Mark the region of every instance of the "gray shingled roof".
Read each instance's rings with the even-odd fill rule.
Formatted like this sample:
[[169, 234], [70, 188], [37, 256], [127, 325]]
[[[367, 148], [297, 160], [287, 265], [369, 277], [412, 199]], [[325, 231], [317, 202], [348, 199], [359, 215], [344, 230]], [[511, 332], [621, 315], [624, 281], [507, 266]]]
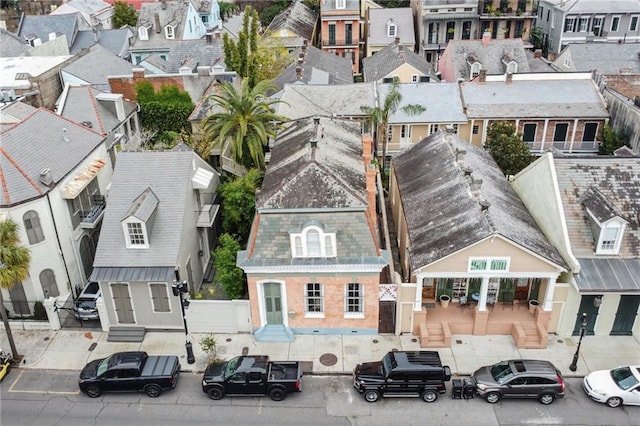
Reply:
[[[413, 270], [421, 268], [491, 236], [499, 235], [565, 269], [565, 263], [556, 249], [550, 244], [489, 153], [470, 144], [454, 134], [441, 131], [428, 137], [393, 159], [393, 163], [411, 242], [410, 259]], [[471, 177], [475, 180], [482, 180], [479, 192], [473, 193], [469, 178], [464, 175], [463, 167], [472, 170]], [[456, 162], [456, 151], [466, 151], [462, 164]], [[486, 212], [482, 211], [480, 201], [487, 201], [491, 204]]]
[[[356, 122], [321, 118], [320, 124], [316, 126], [311, 119], [302, 119], [291, 123], [279, 133], [271, 153], [271, 158], [256, 203], [256, 208], [286, 208], [290, 209], [311, 208], [328, 208], [367, 207], [360, 123]], [[317, 149], [312, 149], [310, 139], [317, 138]]]
[[[193, 195], [187, 193], [192, 190], [191, 180], [194, 172], [193, 163], [200, 167], [209, 168], [195, 153], [187, 151], [162, 151], [128, 152], [124, 151], [119, 153], [113, 175], [99, 242], [94, 262], [94, 268], [116, 268], [111, 272], [116, 274], [119, 268], [140, 268], [174, 267], [178, 261], [181, 239], [186, 225], [195, 226], [195, 205], [191, 205]], [[153, 220], [148, 249], [127, 249], [121, 221], [125, 218], [135, 200], [149, 187], [159, 201]]]
[[318, 15], [311, 9], [305, 5], [299, 0], [295, 0], [293, 4], [276, 16], [270, 23], [265, 32], [268, 35], [275, 31], [286, 29], [303, 38], [310, 41], [313, 39], [314, 31]]
[[567, 117], [576, 118], [598, 118], [607, 119], [609, 115], [603, 100], [594, 83], [591, 79], [564, 80], [538, 80], [514, 81], [510, 84], [503, 81], [488, 81], [484, 84], [480, 83], [468, 82], [461, 84], [463, 98], [467, 108], [467, 114], [469, 118], [520, 118], [525, 117], [532, 118], [551, 118], [555, 119]]
[[25, 40], [20, 38], [4, 29], [0, 28], [0, 46], [3, 46], [0, 49], [0, 57], [13, 57], [26, 56], [28, 49], [29, 51], [30, 45], [26, 44]]
[[134, 66], [129, 62], [113, 54], [103, 47], [99, 45], [93, 45], [88, 53], [80, 57], [72, 63], [65, 67], [62, 71], [72, 75], [83, 81], [91, 84], [95, 87], [103, 91], [110, 92], [110, 87], [107, 76], [130, 75]]
[[[554, 65], [561, 71], [583, 71], [587, 72], [595, 70], [603, 74], [616, 74], [620, 73], [622, 69], [628, 69], [633, 73], [640, 73], [640, 58], [638, 54], [640, 51], [640, 46], [636, 43], [625, 43], [621, 44], [613, 43], [573, 43], [568, 45], [561, 53], [558, 60], [554, 61]], [[569, 68], [565, 66], [565, 55], [570, 54]]]
[[445, 50], [445, 55], [449, 57], [453, 63], [449, 65], [453, 68], [454, 79], [461, 78], [465, 80], [470, 80], [470, 69], [467, 62], [470, 54], [474, 56], [476, 60], [482, 64], [482, 69], [486, 71], [487, 75], [503, 75], [506, 71], [506, 67], [502, 61], [506, 52], [518, 65], [517, 73], [526, 73], [530, 72], [528, 60], [522, 41], [522, 39], [493, 39], [485, 46], [482, 40], [450, 40]]
[[560, 7], [560, 9], [572, 14], [589, 13], [599, 14], [604, 12], [611, 13], [627, 12], [638, 13], [638, 4], [637, 0], [607, 0], [604, 2], [601, 0], [553, 0], [550, 2]]
[[[99, 30], [95, 33], [92, 31], [78, 31], [75, 42], [70, 49], [70, 54], [75, 55], [83, 49], [88, 48], [97, 44], [101, 46], [113, 54], [122, 58], [127, 58], [129, 49], [129, 40], [133, 35], [132, 30], [128, 27], [123, 28], [106, 30]], [[97, 36], [97, 42], [95, 39]]]
[[54, 33], [65, 35], [69, 49], [75, 41], [76, 33], [80, 30], [88, 30], [91, 28], [79, 12], [74, 14], [54, 15], [23, 15], [18, 29], [16, 33], [18, 37], [25, 39], [32, 35], [41, 39], [43, 43], [49, 41], [49, 34]]
[[[412, 9], [408, 7], [406, 8], [397, 8], [369, 9], [369, 18], [367, 40], [368, 46], [386, 46], [390, 43], [394, 42], [396, 37], [400, 37], [400, 44], [405, 45], [415, 45], [415, 38]], [[392, 20], [395, 24], [397, 29], [397, 34], [394, 36], [388, 36], [387, 25], [388, 20]]]
[[181, 67], [185, 65], [191, 64], [190, 68], [195, 68], [195, 66], [208, 66], [219, 65], [225, 68], [224, 61], [223, 43], [222, 39], [213, 39], [210, 44], [204, 39], [196, 40], [168, 40], [163, 44], [167, 58], [166, 61], [160, 58], [157, 53], [148, 57], [142, 62], [147, 62], [160, 69], [165, 73], [178, 73]]
[[[186, 25], [185, 21], [188, 14], [188, 7], [189, 3], [173, 0], [163, 1], [159, 1], [142, 3], [138, 15], [137, 27], [149, 25], [153, 27], [148, 30], [148, 40], [136, 40], [133, 46], [136, 49], [140, 49], [160, 47], [165, 45], [169, 42], [182, 40]], [[165, 26], [170, 24], [175, 27], [175, 40], [166, 40], [164, 30]], [[156, 28], [155, 15], [158, 15], [161, 29]]]
[[325, 0], [320, 2], [321, 11], [324, 12], [358, 11], [359, 14], [360, 8], [360, 0], [345, 0], [345, 9], [336, 9], [336, 0]]
[[[62, 116], [79, 123], [90, 122], [93, 130], [104, 135], [111, 133], [122, 123], [117, 117], [116, 112], [111, 101], [102, 101], [98, 99], [100, 94], [104, 93], [90, 86], [69, 86], [66, 99], [59, 112]], [[137, 103], [123, 100], [125, 116], [128, 116], [137, 109]]]
[[0, 133], [0, 195], [0, 207], [9, 207], [40, 197], [51, 190], [39, 181], [42, 170], [49, 169], [53, 183], [57, 184], [71, 172], [103, 142], [103, 137], [94, 131], [74, 122], [61, 117], [46, 109], [40, 108], [21, 122]]
[[[325, 84], [333, 85], [348, 84], [353, 83], [353, 76], [352, 63], [350, 59], [341, 57], [331, 53], [325, 52], [312, 46], [309, 46], [304, 49], [300, 47], [293, 52], [293, 57], [297, 59], [282, 71], [272, 82], [281, 91], [286, 83]], [[299, 65], [301, 68], [300, 78], [298, 78], [296, 69]], [[299, 62], [301, 53], [303, 56], [303, 63]]]
[[[426, 108], [424, 112], [412, 115], [405, 112], [400, 108], [391, 114], [388, 121], [392, 124], [409, 123], [467, 123], [467, 118], [464, 112], [457, 83], [440, 83], [436, 84], [426, 83], [404, 83], [398, 85], [399, 91], [402, 96], [402, 100], [400, 107], [412, 104], [415, 105], [420, 105]], [[383, 104], [384, 100], [392, 87], [392, 83], [378, 84], [378, 90], [380, 98], [380, 103]]]
[[375, 106], [375, 89], [373, 83], [355, 83], [344, 85], [320, 85], [286, 84], [280, 97], [284, 102], [276, 105], [276, 112], [281, 115], [293, 119], [311, 117], [315, 115], [330, 117], [334, 114], [339, 117], [363, 117], [367, 115], [359, 108], [363, 105]]
[[362, 60], [364, 81], [377, 81], [385, 77], [404, 64], [410, 65], [423, 75], [431, 75], [431, 66], [423, 57], [398, 45], [394, 41], [386, 47], [373, 55]]

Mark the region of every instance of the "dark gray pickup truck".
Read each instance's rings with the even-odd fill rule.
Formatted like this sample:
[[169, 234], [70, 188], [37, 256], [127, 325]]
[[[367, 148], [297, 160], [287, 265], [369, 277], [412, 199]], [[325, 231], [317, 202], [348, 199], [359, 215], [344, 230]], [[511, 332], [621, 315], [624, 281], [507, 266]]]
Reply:
[[145, 352], [119, 352], [102, 359], [98, 359], [88, 363], [80, 373], [79, 388], [90, 397], [95, 398], [107, 391], [144, 391], [149, 397], [157, 397], [165, 390], [175, 388], [179, 379], [181, 367], [177, 356], [150, 356]]
[[248, 355], [233, 358], [229, 361], [214, 363], [207, 367], [202, 382], [203, 391], [212, 399], [216, 400], [221, 399], [228, 395], [259, 396], [269, 395], [275, 401], [280, 401], [285, 399], [289, 393], [302, 391], [302, 369], [298, 361], [288, 361], [274, 362], [270, 361], [268, 356], [262, 355]]

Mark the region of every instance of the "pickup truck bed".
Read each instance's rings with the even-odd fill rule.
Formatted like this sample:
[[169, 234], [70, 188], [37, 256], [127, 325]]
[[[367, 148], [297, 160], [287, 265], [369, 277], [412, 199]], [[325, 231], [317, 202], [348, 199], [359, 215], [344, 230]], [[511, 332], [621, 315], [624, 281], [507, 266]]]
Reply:
[[293, 381], [298, 380], [301, 375], [301, 367], [299, 362], [291, 361], [293, 362], [272, 362], [270, 365], [269, 381]]

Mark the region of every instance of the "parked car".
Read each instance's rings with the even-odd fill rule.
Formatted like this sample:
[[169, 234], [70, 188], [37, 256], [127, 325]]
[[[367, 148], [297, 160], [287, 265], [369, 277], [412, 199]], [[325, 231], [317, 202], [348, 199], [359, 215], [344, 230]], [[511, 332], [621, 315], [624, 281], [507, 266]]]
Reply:
[[74, 307], [74, 318], [81, 320], [94, 320], [99, 319], [99, 316], [96, 304], [97, 299], [101, 296], [101, 291], [98, 282], [93, 281], [89, 281], [84, 287], [76, 300]]
[[472, 376], [476, 384], [478, 394], [484, 398], [490, 403], [496, 403], [502, 398], [535, 398], [541, 403], [547, 405], [564, 396], [565, 382], [560, 372], [551, 362], [542, 360], [508, 360], [489, 366], [480, 367]]
[[149, 397], [157, 397], [165, 390], [175, 388], [178, 382], [181, 367], [177, 356], [168, 355], [162, 356], [150, 356], [145, 352], [123, 352], [115, 353], [107, 357], [89, 362], [80, 373], [79, 384], [80, 390], [86, 393], [89, 397], [96, 398], [106, 391], [144, 391]]
[[435, 402], [439, 395], [446, 392], [446, 382], [451, 379], [450, 367], [442, 365], [438, 352], [434, 351], [412, 351], [408, 352], [398, 351], [388, 353], [379, 361], [358, 364], [354, 369], [353, 378], [353, 387], [369, 402], [376, 402], [381, 396], [388, 397], [420, 397], [426, 402]]
[[202, 389], [212, 400], [218, 400], [228, 396], [262, 396], [269, 395], [272, 400], [277, 401], [284, 400], [289, 393], [302, 391], [302, 369], [300, 363], [296, 361], [270, 361], [268, 356], [262, 355], [247, 355], [233, 358], [225, 362], [216, 362], [211, 364], [206, 368], [202, 382]]
[[605, 403], [610, 407], [614, 408], [623, 405], [640, 405], [640, 366], [623, 366], [609, 370], [603, 370], [592, 372], [583, 379], [583, 388], [589, 397], [598, 402]]

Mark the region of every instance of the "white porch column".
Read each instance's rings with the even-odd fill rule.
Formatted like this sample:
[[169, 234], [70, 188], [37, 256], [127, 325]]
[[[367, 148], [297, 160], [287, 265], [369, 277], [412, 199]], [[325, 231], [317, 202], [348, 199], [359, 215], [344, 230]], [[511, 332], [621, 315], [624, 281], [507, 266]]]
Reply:
[[553, 298], [555, 287], [557, 277], [551, 277], [547, 279], [547, 286], [546, 291], [544, 296], [543, 309], [545, 311], [552, 311]]
[[486, 309], [487, 295], [488, 291], [489, 277], [483, 277], [481, 283], [481, 285], [478, 304], [478, 310], [483, 311], [487, 310]]
[[422, 293], [424, 278], [419, 276], [417, 278], [416, 288], [416, 292], [414, 306], [414, 310], [419, 311], [422, 309]]

